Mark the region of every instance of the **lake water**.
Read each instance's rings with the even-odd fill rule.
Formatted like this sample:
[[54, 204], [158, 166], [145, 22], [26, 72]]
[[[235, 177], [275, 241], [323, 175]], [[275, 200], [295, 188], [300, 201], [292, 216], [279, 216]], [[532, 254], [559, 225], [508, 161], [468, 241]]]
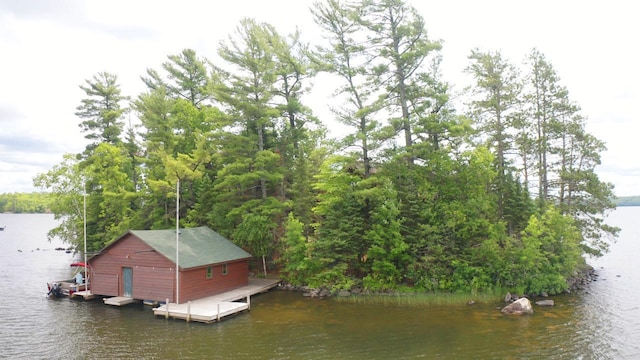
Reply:
[[46, 232], [56, 224], [52, 215], [26, 215], [0, 214], [0, 225], [8, 226], [0, 235], [0, 358], [15, 359], [634, 359], [640, 358], [640, 289], [638, 259], [640, 252], [639, 207], [617, 208], [607, 222], [623, 228], [619, 240], [604, 257], [590, 262], [599, 272], [599, 280], [592, 283], [587, 291], [554, 297], [557, 306], [549, 308], [536, 307], [533, 316], [505, 317], [497, 309], [502, 303], [455, 306], [406, 307], [356, 304], [305, 298], [298, 293], [276, 290], [252, 297], [252, 310], [218, 323], [208, 325], [154, 317], [150, 307], [136, 304], [120, 308], [107, 306], [98, 300], [89, 302], [67, 299], [52, 300], [45, 297], [47, 281], [70, 277], [74, 255], [53, 249], [62, 243], [46, 241]]

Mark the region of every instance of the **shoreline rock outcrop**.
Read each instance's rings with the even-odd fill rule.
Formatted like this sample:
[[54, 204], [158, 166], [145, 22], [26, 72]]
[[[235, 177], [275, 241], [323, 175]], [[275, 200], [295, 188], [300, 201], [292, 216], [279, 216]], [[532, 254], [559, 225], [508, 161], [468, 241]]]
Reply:
[[522, 297], [517, 300], [505, 306], [501, 311], [504, 315], [524, 315], [533, 314], [533, 309], [529, 300], [525, 297]]

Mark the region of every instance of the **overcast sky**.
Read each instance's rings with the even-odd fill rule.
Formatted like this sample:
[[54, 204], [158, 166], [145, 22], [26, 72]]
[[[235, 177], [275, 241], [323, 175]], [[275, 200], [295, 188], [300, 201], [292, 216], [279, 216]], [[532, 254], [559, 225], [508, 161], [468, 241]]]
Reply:
[[[80, 153], [86, 144], [78, 126], [80, 120], [73, 114], [84, 95], [78, 86], [101, 70], [117, 74], [124, 94], [136, 97], [144, 88], [140, 78], [148, 67], [158, 69], [168, 56], [190, 47], [201, 57], [215, 58], [217, 44], [234, 31], [240, 19], [246, 17], [273, 24], [281, 34], [291, 33], [297, 26], [308, 40], [319, 37], [308, 10], [313, 0], [160, 1], [113, 0], [105, 1], [75, 0], [0, 0], [0, 193], [35, 191], [32, 178], [61, 162], [63, 153]], [[533, 47], [538, 48], [552, 64], [570, 93], [570, 98], [582, 107], [582, 114], [588, 118], [588, 131], [607, 143], [608, 151], [602, 155], [603, 166], [596, 168], [601, 180], [614, 183], [618, 196], [639, 195], [640, 169], [636, 156], [640, 151], [639, 123], [634, 110], [640, 102], [637, 38], [640, 28], [634, 1], [584, 1], [415, 0], [410, 2], [426, 18], [429, 37], [443, 40], [443, 70], [445, 79], [460, 89], [464, 84], [463, 70], [468, 64], [467, 56], [472, 48], [499, 51], [518, 66]], [[311, 105], [324, 122], [330, 124], [326, 104], [331, 100], [320, 90]]]

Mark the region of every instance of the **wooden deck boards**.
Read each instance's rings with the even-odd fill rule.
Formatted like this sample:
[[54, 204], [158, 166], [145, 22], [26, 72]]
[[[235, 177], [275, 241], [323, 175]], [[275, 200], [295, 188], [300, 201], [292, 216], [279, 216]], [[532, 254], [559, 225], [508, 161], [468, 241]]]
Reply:
[[86, 300], [91, 300], [95, 298], [95, 295], [90, 292], [92, 291], [89, 290], [85, 291], [84, 289], [83, 291], [79, 291], [75, 292], [71, 295], [72, 298], [77, 297], [83, 297], [85, 301]]
[[[218, 321], [224, 317], [232, 315], [242, 311], [250, 309], [250, 296], [267, 291], [272, 288], [277, 286], [280, 280], [276, 279], [249, 279], [249, 285], [220, 294], [180, 304], [171, 303], [163, 305], [153, 309], [154, 315], [159, 316], [171, 317], [191, 321], [210, 323]], [[247, 302], [235, 302], [242, 299], [247, 299]]]
[[117, 297], [103, 298], [104, 303], [108, 305], [121, 306], [133, 303], [139, 301], [130, 297], [126, 297], [118, 296]]

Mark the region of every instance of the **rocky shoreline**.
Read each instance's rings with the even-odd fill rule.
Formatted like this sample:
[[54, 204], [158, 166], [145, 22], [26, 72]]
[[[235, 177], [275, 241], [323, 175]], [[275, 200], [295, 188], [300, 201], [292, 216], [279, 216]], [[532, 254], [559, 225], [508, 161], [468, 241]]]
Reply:
[[[392, 295], [400, 293], [390, 293], [386, 292], [382, 293], [372, 292], [358, 288], [354, 288], [350, 290], [342, 290], [333, 292], [326, 288], [311, 288], [307, 286], [297, 286], [283, 282], [278, 286], [281, 290], [301, 292], [304, 297], [323, 299], [334, 296], [339, 297], [345, 297], [357, 295]], [[585, 267], [568, 280], [568, 289], [564, 292], [568, 293], [585, 290], [591, 282], [596, 281], [599, 275], [595, 269], [586, 263]], [[539, 294], [526, 294], [518, 295], [507, 293], [504, 299], [506, 303], [512, 303], [521, 298], [547, 298], [549, 295], [545, 293]], [[542, 306], [551, 305], [549, 301], [540, 300], [541, 304], [537, 304]]]
[[[507, 293], [505, 296], [504, 301], [507, 305], [501, 309], [501, 312], [506, 315], [520, 315], [533, 314], [534, 311], [528, 298], [533, 298], [542, 297], [543, 299], [534, 301], [537, 306], [555, 306], [554, 300], [547, 299], [549, 295], [545, 293], [539, 294], [532, 296], [524, 295], [520, 296]], [[589, 265], [585, 265], [585, 267], [574, 276], [567, 281], [569, 286], [565, 293], [570, 293], [574, 291], [584, 291], [590, 283], [597, 280], [598, 275], [595, 269]]]
[[595, 269], [591, 265], [586, 264], [584, 269], [575, 276], [568, 280], [569, 286], [567, 293], [569, 293], [573, 291], [586, 290], [587, 286], [592, 282], [598, 279], [599, 275]]

